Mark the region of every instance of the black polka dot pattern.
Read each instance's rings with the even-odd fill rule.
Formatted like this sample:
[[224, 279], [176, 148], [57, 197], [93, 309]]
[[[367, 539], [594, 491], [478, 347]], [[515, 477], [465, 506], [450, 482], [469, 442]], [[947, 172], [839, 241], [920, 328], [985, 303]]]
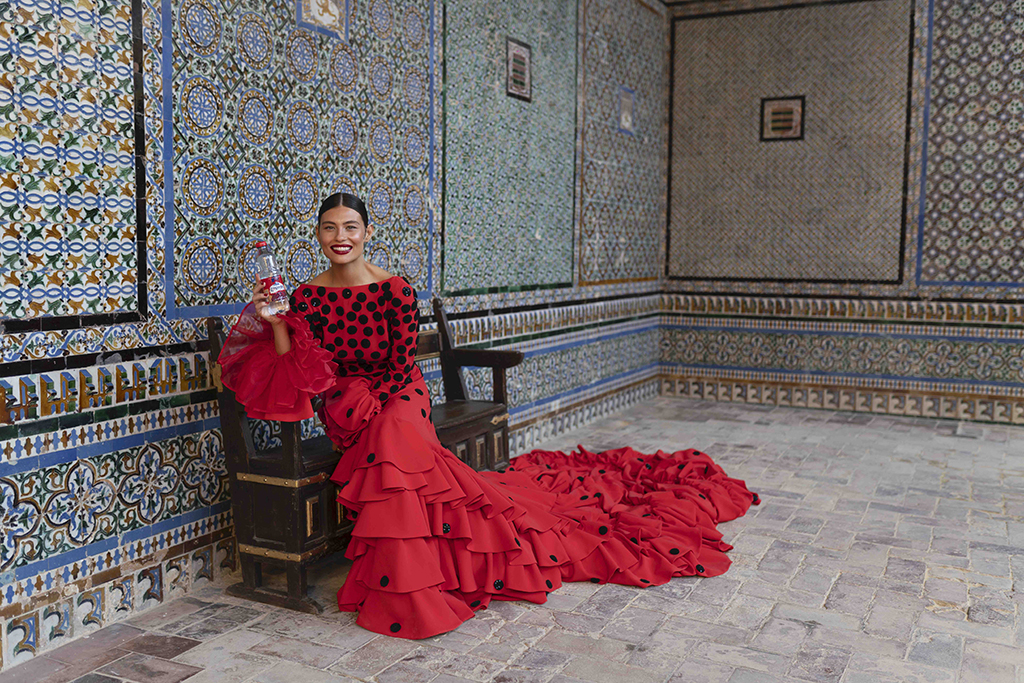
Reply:
[[475, 609], [481, 605], [481, 601], [480, 600], [476, 600], [470, 603], [470, 607]]
[[392, 633], [396, 633], [400, 631], [401, 627], [400, 623], [396, 622], [390, 626], [390, 630]]
[[446, 523], [444, 523], [442, 527], [442, 531], [446, 534], [451, 532], [451, 528], [450, 524]]
[[699, 573], [704, 573], [705, 569], [702, 565], [698, 564], [697, 566], [696, 564], [696, 572]]
[[546, 580], [546, 585], [548, 589], [552, 589], [553, 588], [553, 584], [551, 580]]
[[371, 379], [371, 394], [384, 403], [396, 396], [408, 401], [409, 397], [401, 393], [404, 387], [420, 377], [414, 363], [419, 317], [415, 291], [403, 280], [396, 276], [384, 282], [346, 288], [314, 287], [304, 286], [295, 291], [293, 308], [301, 313], [323, 348], [333, 353], [339, 376], [364, 376]]
[[608, 527], [606, 526], [601, 526], [598, 531], [600, 535], [604, 535], [608, 533]]
[[389, 577], [385, 576], [383, 576], [380, 580], [380, 586], [382, 587], [386, 587], [389, 583]]
[[494, 589], [499, 591], [503, 589], [504, 587], [504, 583], [503, 581], [499, 579], [500, 580], [495, 580], [493, 584], [494, 588]]
[[678, 555], [680, 552], [681, 551], [677, 548], [673, 548], [669, 551], [671, 555]]

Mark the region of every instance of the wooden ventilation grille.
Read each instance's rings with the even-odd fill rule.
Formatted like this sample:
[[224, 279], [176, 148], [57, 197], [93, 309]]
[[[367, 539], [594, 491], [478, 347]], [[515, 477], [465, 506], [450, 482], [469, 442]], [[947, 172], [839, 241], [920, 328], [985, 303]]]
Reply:
[[511, 62], [511, 80], [513, 85], [518, 88], [525, 88], [527, 85], [527, 70], [528, 66], [525, 57], [520, 54], [513, 54]]
[[795, 108], [790, 107], [785, 107], [781, 108], [777, 108], [771, 112], [769, 126], [770, 130], [773, 134], [784, 135], [793, 133], [795, 128], [796, 116]]

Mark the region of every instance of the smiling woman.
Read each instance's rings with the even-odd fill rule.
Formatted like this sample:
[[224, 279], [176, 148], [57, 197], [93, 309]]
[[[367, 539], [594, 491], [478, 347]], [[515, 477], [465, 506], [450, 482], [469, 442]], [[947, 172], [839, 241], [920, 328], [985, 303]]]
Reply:
[[365, 261], [364, 252], [373, 231], [364, 203], [353, 195], [340, 193], [328, 197], [320, 207], [316, 239], [331, 266], [291, 294], [289, 311], [275, 317], [265, 309], [266, 295], [259, 286], [221, 351], [222, 380], [253, 417], [311, 416], [310, 398], [319, 394], [318, 415], [342, 456], [331, 479], [339, 486], [338, 500], [355, 523], [346, 556], [354, 562], [337, 596], [340, 610], [360, 612], [357, 623], [372, 631], [407, 638], [424, 638], [454, 629], [493, 599], [541, 602], [564, 581], [610, 582], [638, 586], [659, 585], [678, 575], [719, 575], [730, 565], [716, 524], [742, 515], [757, 499], [741, 481], [729, 478], [707, 455], [692, 450], [648, 456], [627, 448], [601, 453], [555, 453], [539, 451], [517, 458], [505, 473], [477, 473], [441, 445], [429, 417], [432, 402], [415, 359], [419, 321], [416, 294], [408, 282]]

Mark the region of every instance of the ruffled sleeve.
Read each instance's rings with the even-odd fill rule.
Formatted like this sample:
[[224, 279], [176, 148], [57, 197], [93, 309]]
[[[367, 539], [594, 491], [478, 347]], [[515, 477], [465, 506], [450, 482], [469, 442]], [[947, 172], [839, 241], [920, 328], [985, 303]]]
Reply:
[[278, 355], [274, 347], [272, 327], [257, 314], [254, 305], [250, 303], [243, 311], [238, 321], [229, 333], [218, 360], [222, 369], [221, 377], [224, 385], [234, 391], [238, 401], [245, 406], [248, 416], [257, 419], [292, 421], [302, 420], [314, 416], [309, 399], [333, 386], [337, 369], [330, 352], [322, 348], [311, 332], [307, 321], [293, 309], [280, 316], [288, 326], [292, 347], [287, 354]]

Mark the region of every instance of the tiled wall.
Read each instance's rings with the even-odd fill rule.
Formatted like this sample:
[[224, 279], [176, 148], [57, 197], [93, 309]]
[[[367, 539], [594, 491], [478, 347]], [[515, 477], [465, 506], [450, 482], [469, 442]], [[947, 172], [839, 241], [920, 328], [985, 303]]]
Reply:
[[[423, 299], [443, 295], [461, 343], [522, 348], [528, 360], [509, 377], [514, 449], [521, 452], [551, 435], [657, 393], [659, 284], [666, 160], [665, 8], [648, 0], [557, 2], [494, 14], [499, 3], [463, 0], [338, 0], [314, 6], [298, 0], [246, 0], [231, 6], [212, 0], [17, 1], [0, 7], [0, 354], [0, 529], [0, 653], [4, 669], [235, 569], [230, 502], [204, 319], [209, 315], [234, 316], [248, 295], [253, 240], [271, 242], [292, 284], [323, 266], [312, 242], [312, 212], [323, 194], [343, 187], [364, 195], [377, 228], [370, 258], [414, 282]], [[535, 100], [527, 104], [492, 92], [504, 67], [505, 34], [534, 46]], [[618, 130], [617, 96], [622, 87], [635, 93], [635, 131]], [[468, 114], [487, 122], [490, 104], [502, 108], [502, 134], [482, 141]], [[473, 392], [489, 392], [489, 372], [469, 372]], [[539, 212], [516, 200], [525, 187], [545, 203]], [[441, 398], [437, 367], [424, 366], [435, 399]], [[495, 152], [507, 148], [534, 162], [525, 166]], [[261, 425], [259, 440], [274, 437]]]
[[[704, 44], [705, 70], [675, 69], [670, 239], [687, 238], [688, 211], [712, 210], [706, 197], [692, 198], [690, 188], [715, 196], [734, 191], [718, 185], [718, 176], [692, 171], [708, 163], [730, 163], [729, 182], [743, 190], [722, 206], [731, 221], [699, 220], [693, 230], [703, 255], [691, 244], [670, 248], [661, 358], [665, 392], [726, 400], [851, 409], [939, 417], [1024, 422], [1024, 331], [1021, 302], [1024, 187], [1019, 182], [1021, 94], [1024, 90], [1024, 10], [1019, 3], [881, 0], [796, 7], [790, 2], [733, 0], [723, 3], [698, 2], [673, 7], [676, 47], [684, 36], [713, 38], [706, 27], [718, 26], [718, 37]], [[686, 157], [694, 127], [678, 118], [688, 107], [684, 93], [716, 93], [713, 67], [740, 54], [781, 54], [789, 62], [804, 49], [789, 28], [805, 25], [813, 12], [823, 55], [799, 68], [774, 70], [767, 79], [747, 79], [715, 108], [733, 111], [728, 127], [707, 126], [707, 140], [694, 144], [716, 146], [720, 158], [711, 162]], [[814, 168], [825, 188], [865, 186], [864, 201], [846, 205], [849, 228], [868, 221], [856, 234], [827, 228], [807, 236], [803, 227], [786, 232], [783, 241], [754, 253], [766, 238], [753, 229], [787, 212], [808, 210], [790, 180]], [[757, 142], [759, 98], [802, 94], [807, 96], [804, 141]], [[877, 142], [898, 133], [906, 148], [905, 172], [875, 172], [869, 161], [877, 157]], [[867, 51], [875, 25], [887, 32], [897, 25], [907, 27], [907, 36], [887, 40], [913, 49], [901, 62], [882, 45]], [[856, 48], [822, 26], [840, 25], [851, 12], [862, 17]], [[880, 194], [906, 195], [902, 216], [880, 215], [870, 197]], [[879, 129], [866, 135], [859, 124], [837, 127], [845, 115], [837, 101], [870, 116]], [[875, 80], [870, 88], [858, 87], [862, 72], [888, 62], [902, 77]], [[887, 267], [861, 279], [841, 277], [855, 259]], [[887, 103], [907, 100], [906, 118], [885, 115]], [[894, 263], [900, 263], [901, 276], [888, 283], [880, 275]], [[823, 165], [818, 155], [820, 141], [829, 141], [830, 155]], [[831, 269], [833, 275], [818, 282], [797, 281]], [[739, 163], [750, 149], [758, 150], [758, 164]], [[737, 140], [738, 123], [746, 125], [747, 139]], [[879, 239], [900, 248], [880, 250]], [[811, 71], [819, 75], [813, 84], [804, 78]], [[734, 64], [739, 71], [754, 69], [751, 64]], [[703, 271], [700, 263], [722, 266]], [[772, 31], [749, 30], [771, 24]]]

